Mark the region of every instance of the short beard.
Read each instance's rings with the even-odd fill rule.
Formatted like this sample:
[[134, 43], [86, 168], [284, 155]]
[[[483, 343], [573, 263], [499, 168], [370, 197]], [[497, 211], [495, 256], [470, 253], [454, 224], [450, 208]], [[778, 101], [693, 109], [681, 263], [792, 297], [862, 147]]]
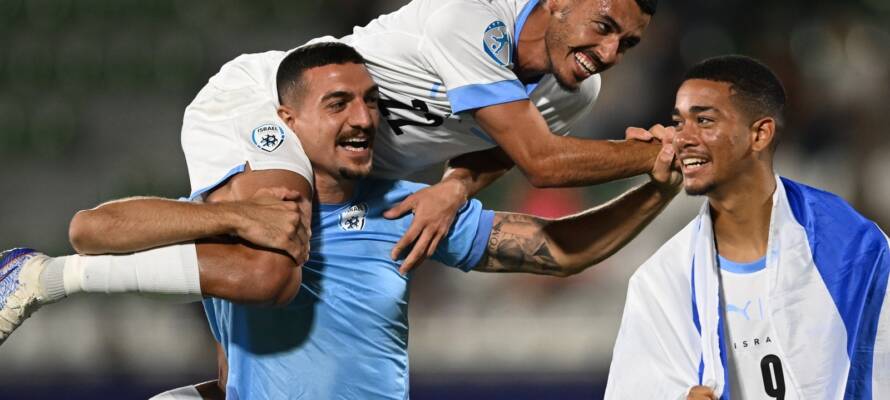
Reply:
[[365, 178], [370, 174], [370, 168], [363, 169], [359, 170], [355, 170], [341, 167], [337, 170], [342, 179], [351, 180], [357, 180]]
[[715, 186], [713, 183], [704, 186], [704, 187], [696, 189], [691, 189], [688, 187], [684, 187], [686, 194], [692, 196], [699, 196], [706, 195], [714, 190]]

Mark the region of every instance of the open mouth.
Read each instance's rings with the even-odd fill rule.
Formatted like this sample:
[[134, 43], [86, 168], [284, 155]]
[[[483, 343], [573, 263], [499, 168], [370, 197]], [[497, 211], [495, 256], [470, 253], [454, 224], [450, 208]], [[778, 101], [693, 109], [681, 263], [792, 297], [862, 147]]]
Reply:
[[359, 136], [357, 137], [344, 138], [337, 141], [337, 145], [342, 148], [348, 151], [353, 152], [362, 152], [370, 148], [371, 143], [371, 139], [367, 137]]
[[597, 69], [597, 64], [591, 56], [581, 51], [574, 52], [574, 56], [576, 63], [580, 66], [582, 71], [585, 72], [585, 78], [590, 76], [596, 73]]
[[711, 162], [703, 158], [695, 157], [688, 157], [681, 160], [683, 171], [684, 173], [689, 172], [693, 172], [698, 170], [702, 168]]

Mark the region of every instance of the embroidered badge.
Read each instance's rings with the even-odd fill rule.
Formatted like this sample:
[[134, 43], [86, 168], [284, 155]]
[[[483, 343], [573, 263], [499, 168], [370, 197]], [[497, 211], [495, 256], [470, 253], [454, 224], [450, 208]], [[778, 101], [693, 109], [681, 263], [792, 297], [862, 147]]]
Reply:
[[483, 46], [486, 53], [496, 62], [502, 66], [509, 66], [511, 63], [512, 50], [511, 37], [504, 22], [498, 20], [491, 23], [486, 29], [483, 36]]
[[284, 129], [275, 124], [268, 123], [259, 126], [252, 131], [252, 142], [260, 149], [267, 152], [272, 152], [281, 146], [285, 138]]
[[365, 222], [365, 218], [368, 206], [364, 203], [360, 204], [351, 206], [345, 211], [340, 214], [340, 228], [346, 231], [355, 231], [363, 229]]

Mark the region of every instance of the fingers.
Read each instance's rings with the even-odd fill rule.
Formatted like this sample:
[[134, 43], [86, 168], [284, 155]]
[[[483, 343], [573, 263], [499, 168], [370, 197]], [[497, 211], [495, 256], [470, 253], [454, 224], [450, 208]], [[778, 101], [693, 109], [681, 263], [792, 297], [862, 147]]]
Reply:
[[655, 161], [651, 175], [654, 180], [661, 183], [666, 183], [670, 180], [675, 152], [673, 145], [666, 143], [664, 143]]
[[393, 248], [391, 252], [391, 259], [396, 261], [408, 246], [410, 246], [421, 233], [423, 229], [421, 224], [416, 218], [411, 224], [406, 232]]
[[402, 275], [406, 274], [417, 265], [425, 260], [427, 251], [433, 236], [433, 233], [429, 230], [425, 230], [414, 244], [413, 248], [400, 267], [399, 271]]
[[666, 127], [660, 124], [656, 124], [651, 127], [648, 131], [652, 136], [659, 140], [663, 143], [672, 143], [675, 132], [675, 128], [672, 126]]
[[384, 218], [389, 219], [394, 219], [399, 218], [412, 211], [415, 207], [416, 203], [414, 200], [414, 195], [407, 198], [398, 204], [394, 207], [388, 210], [383, 214]]
[[625, 132], [625, 139], [629, 140], [650, 141], [655, 137], [647, 130], [642, 128], [636, 127], [628, 127]]

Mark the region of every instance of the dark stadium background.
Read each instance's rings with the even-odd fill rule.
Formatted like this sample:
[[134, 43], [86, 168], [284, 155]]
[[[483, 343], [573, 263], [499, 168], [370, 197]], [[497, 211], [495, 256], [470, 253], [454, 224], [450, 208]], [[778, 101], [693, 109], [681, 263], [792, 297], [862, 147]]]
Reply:
[[[178, 140], [183, 108], [224, 62], [242, 53], [291, 48], [315, 36], [346, 34], [352, 26], [399, 7], [401, 1], [71, 0], [0, 0], [0, 189], [0, 248], [29, 245], [55, 255], [71, 252], [66, 239], [68, 221], [75, 211], [115, 198], [133, 195], [181, 196], [190, 189]], [[786, 1], [663, 1], [640, 47], [627, 55], [623, 64], [605, 74], [602, 95], [592, 114], [575, 134], [600, 138], [621, 138], [625, 126], [667, 122], [679, 77], [689, 65], [707, 56], [736, 52], [760, 57], [777, 71], [789, 89], [788, 127], [783, 134], [777, 170], [783, 174], [837, 192], [885, 228], [890, 220], [890, 143], [886, 134], [890, 112], [890, 0]], [[412, 399], [600, 399], [629, 276], [644, 259], [691, 218], [701, 201], [681, 195], [662, 217], [627, 248], [597, 268], [570, 279], [470, 275], [434, 267], [422, 269], [414, 278], [411, 309]], [[0, 349], [0, 399], [51, 399], [144, 398], [169, 388], [213, 378], [216, 371], [210, 338], [200, 306], [172, 306], [134, 297], [83, 296], [42, 311]], [[630, 181], [577, 190], [533, 190], [515, 172], [480, 195], [488, 207], [550, 215], [566, 214], [602, 201], [636, 182]]]

